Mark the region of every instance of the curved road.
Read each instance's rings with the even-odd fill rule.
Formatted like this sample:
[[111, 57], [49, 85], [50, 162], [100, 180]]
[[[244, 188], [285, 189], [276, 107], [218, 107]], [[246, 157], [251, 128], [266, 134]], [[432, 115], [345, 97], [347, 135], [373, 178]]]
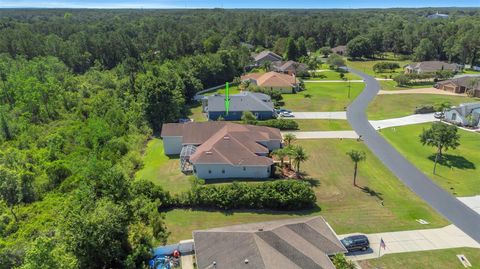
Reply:
[[370, 125], [365, 112], [369, 104], [374, 98], [380, 90], [380, 85], [374, 78], [356, 70], [349, 69], [349, 71], [362, 77], [365, 81], [366, 85], [363, 91], [350, 105], [347, 110], [347, 119], [355, 131], [361, 136], [365, 143], [370, 149], [397, 177], [420, 197], [440, 213], [464, 232], [480, 243], [480, 215], [434, 183], [425, 175], [407, 160], [398, 152]]

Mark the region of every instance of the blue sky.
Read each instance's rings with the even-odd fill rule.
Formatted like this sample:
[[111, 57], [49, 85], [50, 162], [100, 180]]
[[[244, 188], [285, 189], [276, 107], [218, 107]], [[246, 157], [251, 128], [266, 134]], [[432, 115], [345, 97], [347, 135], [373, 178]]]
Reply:
[[401, 7], [449, 7], [453, 6], [462, 7], [480, 6], [480, 0], [462, 0], [458, 1], [438, 0], [345, 0], [266, 0], [262, 1], [258, 0], [239, 0], [235, 1], [219, 0], [146, 0], [142, 1], [126, 0], [33, 0], [0, 0], [0, 8], [21, 7], [63, 8], [186, 8], [213, 8], [217, 7], [230, 8], [329, 8], [378, 8]]

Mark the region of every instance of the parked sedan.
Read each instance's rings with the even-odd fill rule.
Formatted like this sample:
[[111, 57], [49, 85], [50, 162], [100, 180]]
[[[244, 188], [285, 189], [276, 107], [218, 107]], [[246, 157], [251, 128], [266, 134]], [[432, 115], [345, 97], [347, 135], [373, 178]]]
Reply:
[[440, 119], [444, 118], [445, 117], [443, 112], [435, 112], [434, 115], [435, 118]]
[[276, 112], [279, 113], [285, 112], [292, 113], [292, 111], [282, 108], [276, 109]]
[[293, 113], [284, 111], [279, 113], [280, 117], [294, 117]]
[[345, 238], [341, 240], [341, 242], [349, 252], [357, 251], [360, 250], [364, 251], [368, 249], [370, 247], [368, 238], [364, 235], [353, 235], [355, 236], [350, 236]]

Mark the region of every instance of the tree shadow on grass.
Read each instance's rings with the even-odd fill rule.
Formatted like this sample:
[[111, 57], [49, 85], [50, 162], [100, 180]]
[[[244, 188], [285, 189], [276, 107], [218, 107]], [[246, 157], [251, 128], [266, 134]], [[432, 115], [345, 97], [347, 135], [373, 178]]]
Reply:
[[[468, 160], [462, 156], [457, 155], [443, 154], [442, 159], [441, 157], [437, 164], [450, 168], [455, 167], [453, 168], [464, 169], [476, 169], [476, 167], [474, 163]], [[432, 155], [428, 157], [428, 159], [434, 162], [435, 160], [436, 155], [432, 153]]]
[[374, 190], [367, 186], [363, 186], [365, 187], [359, 187], [362, 191], [370, 195], [371, 196], [378, 198], [381, 201], [383, 201], [383, 197], [382, 196], [383, 194]]

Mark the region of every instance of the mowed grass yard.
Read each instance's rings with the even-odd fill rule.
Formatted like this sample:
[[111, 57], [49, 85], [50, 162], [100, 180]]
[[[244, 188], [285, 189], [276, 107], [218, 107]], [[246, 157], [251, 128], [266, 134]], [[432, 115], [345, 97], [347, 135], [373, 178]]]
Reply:
[[[300, 111], [304, 112], [309, 111], [315, 112], [322, 111], [343, 111], [360, 93], [364, 87], [364, 83], [331, 82], [325, 83], [318, 83], [310, 82], [312, 83], [305, 82], [305, 90], [295, 94], [283, 94], [283, 100], [285, 103], [284, 107], [293, 111]], [[348, 98], [349, 84], [351, 85], [350, 98]]]
[[[191, 238], [191, 232], [195, 230], [244, 223], [313, 215], [323, 215], [332, 226], [338, 234], [358, 232], [368, 233], [440, 227], [446, 226], [448, 222], [438, 215], [391, 174], [372, 153], [370, 153], [364, 144], [355, 140], [325, 139], [321, 140], [304, 140], [295, 142], [304, 147], [309, 156], [309, 160], [302, 165], [302, 171], [306, 171], [309, 180], [312, 184], [317, 197], [319, 209], [310, 211], [288, 212], [254, 211], [212, 211], [181, 209], [177, 209], [166, 212], [165, 220], [170, 233], [169, 242], [177, 242], [182, 239]], [[367, 161], [359, 165], [358, 187], [353, 187], [353, 163], [345, 153], [352, 149], [367, 151]], [[155, 181], [160, 184], [176, 185], [173, 181], [165, 178], [160, 178]], [[430, 222], [429, 226], [421, 225], [415, 221], [421, 218]], [[380, 198], [384, 200], [383, 207]], [[185, 184], [179, 183], [179, 187]], [[172, 189], [171, 185], [166, 188]]]
[[396, 149], [418, 168], [446, 190], [456, 196], [465, 196], [480, 195], [480, 134], [459, 130], [460, 137], [460, 145], [457, 149], [444, 152], [444, 162], [437, 164], [437, 174], [433, 176], [434, 154], [437, 152], [435, 148], [422, 145], [419, 140], [419, 136], [424, 129], [430, 128], [431, 124], [427, 123], [384, 129], [381, 133]]
[[[408, 60], [401, 60], [397, 58], [393, 57], [393, 54], [389, 54], [385, 59], [378, 59], [372, 60], [368, 59], [362, 60], [347, 60], [346, 62], [347, 66], [358, 70], [372, 76], [380, 78], [390, 78], [395, 76], [404, 72], [403, 66], [413, 62]], [[399, 64], [400, 68], [395, 69], [393, 72], [389, 72], [377, 73], [373, 70], [373, 66], [380, 62], [395, 62]]]
[[463, 269], [464, 267], [456, 256], [456, 255], [461, 254], [465, 255], [472, 265], [471, 269], [480, 269], [480, 250], [472, 248], [457, 248], [455, 249], [450, 249], [418, 252], [394, 254], [389, 254], [377, 259], [366, 260], [359, 262], [363, 269], [374, 269], [378, 268], [387, 269], [396, 269], [400, 268], [417, 269], [425, 269], [429, 268], [442, 269]]
[[148, 143], [143, 158], [143, 168], [136, 173], [135, 178], [147, 180], [162, 186], [166, 190], [172, 193], [179, 193], [190, 188], [193, 177], [184, 175], [180, 170], [180, 162], [178, 157], [169, 157], [164, 154], [163, 141], [159, 138], [154, 137]]
[[[331, 70], [327, 70], [329, 71], [315, 72], [311, 72], [312, 77], [302, 78], [302, 79], [307, 81], [310, 80], [340, 80], [342, 79], [340, 75], [342, 73]], [[348, 72], [349, 73], [344, 73], [344, 79], [355, 80], [361, 80], [361, 77], [360, 77], [355, 74]]]
[[424, 105], [438, 105], [445, 102], [448, 102], [452, 105], [457, 105], [461, 103], [480, 101], [480, 98], [473, 98], [461, 96], [438, 95], [432, 94], [393, 94], [389, 95], [378, 95], [369, 106], [367, 112], [368, 118], [371, 120], [376, 120], [400, 117], [411, 115], [414, 113], [415, 108]]
[[299, 126], [299, 130], [297, 131], [331, 131], [348, 130], [352, 130], [352, 128], [349, 124], [347, 120], [340, 120], [318, 119], [308, 119], [302, 120], [294, 119], [298, 124]]

